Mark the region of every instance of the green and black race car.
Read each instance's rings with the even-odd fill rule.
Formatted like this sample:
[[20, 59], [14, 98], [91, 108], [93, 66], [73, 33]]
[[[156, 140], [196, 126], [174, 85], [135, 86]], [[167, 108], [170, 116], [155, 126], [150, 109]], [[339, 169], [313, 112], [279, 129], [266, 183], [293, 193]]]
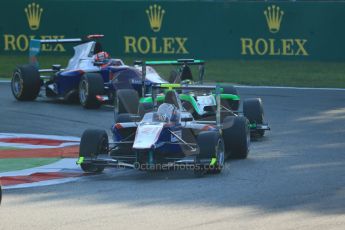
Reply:
[[[138, 113], [143, 114], [153, 108], [152, 99], [152, 93], [158, 93], [158, 95], [154, 95], [158, 103], [164, 102], [165, 98], [165, 91], [183, 87], [185, 89], [185, 86], [197, 84], [199, 85], [204, 83], [204, 69], [205, 63], [203, 60], [185, 59], [180, 59], [175, 61], [136, 61], [134, 65], [140, 65], [142, 69], [143, 82], [145, 82], [146, 66], [167, 65], [178, 65], [177, 69], [172, 71], [170, 75], [169, 83], [163, 86], [167, 89], [160, 92], [154, 92], [143, 84], [141, 99], [138, 95], [133, 95], [132, 91], [119, 90], [117, 104], [117, 113]], [[251, 133], [251, 137], [260, 137], [264, 136], [265, 131], [270, 129], [264, 118], [264, 111], [261, 98], [252, 98], [243, 100], [242, 107], [244, 111], [239, 111], [241, 101], [236, 88], [232, 85], [226, 84], [222, 84], [220, 97], [221, 109], [221, 117], [232, 116], [244, 116], [249, 120]], [[188, 90], [181, 90], [179, 93], [179, 97], [182, 103], [183, 108], [188, 112], [192, 114], [195, 120], [208, 120], [215, 116], [217, 104], [215, 94], [216, 92]], [[199, 76], [197, 81], [194, 81], [190, 65], [197, 65], [199, 70]]]

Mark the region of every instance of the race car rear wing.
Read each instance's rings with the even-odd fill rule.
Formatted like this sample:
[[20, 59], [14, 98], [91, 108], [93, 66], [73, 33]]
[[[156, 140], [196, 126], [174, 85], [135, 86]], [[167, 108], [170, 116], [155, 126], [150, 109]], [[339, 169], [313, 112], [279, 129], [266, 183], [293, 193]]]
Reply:
[[146, 61], [138, 60], [134, 61], [134, 65], [138, 65], [142, 67], [142, 90], [143, 98], [145, 95], [145, 88], [144, 84], [146, 77], [146, 66], [148, 65], [152, 66], [165, 65], [177, 65], [182, 66], [195, 65], [199, 66], [199, 83], [203, 83], [205, 68], [204, 69], [205, 62], [204, 60], [192, 59], [179, 59], [175, 60], [171, 60], [153, 61]]
[[50, 44], [69, 43], [73, 43], [77, 44], [86, 42], [104, 37], [104, 35], [98, 34], [96, 35], [89, 35], [85, 38], [87, 39], [77, 38], [55, 39], [32, 39], [30, 40], [29, 49], [29, 63], [37, 67], [38, 68], [39, 67], [39, 63], [38, 62], [37, 57], [41, 50], [41, 44]]
[[43, 40], [35, 39], [31, 39], [30, 41], [29, 56], [29, 60], [30, 64], [35, 65], [33, 66], [39, 67], [39, 63], [38, 62], [37, 57], [41, 50], [41, 44], [49, 44], [68, 43], [81, 43], [84, 41], [80, 38], [73, 38], [69, 39], [41, 39]]
[[204, 60], [190, 59], [179, 59], [175, 60], [171, 60], [155, 61], [144, 61], [138, 60], [133, 63], [136, 65], [141, 65], [145, 64], [146, 65], [184, 65], [182, 64], [191, 65], [204, 65], [205, 63], [205, 61]]

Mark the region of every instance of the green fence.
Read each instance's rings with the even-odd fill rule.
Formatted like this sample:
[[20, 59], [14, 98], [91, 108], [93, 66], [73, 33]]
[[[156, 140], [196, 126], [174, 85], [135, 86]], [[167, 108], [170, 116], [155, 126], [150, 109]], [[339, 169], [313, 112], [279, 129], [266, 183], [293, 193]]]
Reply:
[[[0, 55], [9, 54], [28, 53], [29, 38], [61, 38], [78, 37], [93, 33], [104, 34], [103, 47], [114, 56], [130, 56], [151, 58], [158, 57], [174, 58], [179, 57], [248, 59], [312, 60], [334, 60], [341, 61], [345, 60], [345, 32], [342, 27], [345, 16], [345, 2], [243, 2], [177, 1], [75, 1], [71, 0], [19, 1], [6, 0], [1, 2], [2, 6], [0, 10]], [[58, 54], [68, 52], [67, 45], [45, 45], [42, 52]]]

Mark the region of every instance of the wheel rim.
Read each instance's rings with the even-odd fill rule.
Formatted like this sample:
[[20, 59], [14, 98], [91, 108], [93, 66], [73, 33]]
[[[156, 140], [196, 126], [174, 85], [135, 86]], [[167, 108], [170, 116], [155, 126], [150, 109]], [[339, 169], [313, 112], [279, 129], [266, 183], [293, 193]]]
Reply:
[[81, 104], [85, 104], [88, 97], [88, 86], [86, 81], [84, 79], [81, 83], [79, 91], [79, 96]]
[[20, 73], [19, 72], [15, 72], [13, 76], [12, 82], [11, 87], [12, 85], [12, 90], [14, 94], [16, 97], [21, 95], [23, 88], [23, 80]]

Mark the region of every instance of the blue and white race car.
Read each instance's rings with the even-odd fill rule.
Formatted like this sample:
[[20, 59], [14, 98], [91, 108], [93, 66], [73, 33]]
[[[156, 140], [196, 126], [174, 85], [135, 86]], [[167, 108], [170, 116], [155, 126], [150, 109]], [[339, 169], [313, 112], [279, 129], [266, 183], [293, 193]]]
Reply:
[[[104, 35], [90, 35], [85, 39], [77, 38], [67, 39], [31, 40], [30, 45], [30, 64], [23, 65], [16, 68], [13, 74], [11, 85], [12, 93], [16, 99], [23, 101], [35, 100], [42, 89], [46, 97], [70, 100], [79, 99], [81, 105], [86, 108], [97, 108], [103, 103], [112, 103], [118, 89], [130, 88], [136, 90], [140, 96], [143, 86], [148, 87], [153, 83], [165, 83], [166, 81], [160, 77], [154, 69], [150, 67], [146, 67], [146, 77], [144, 83], [141, 74], [142, 68], [129, 66], [125, 65], [121, 59], [112, 59], [108, 53], [103, 50], [99, 40]], [[40, 52], [42, 44], [55, 44], [58, 43], [78, 43], [74, 48], [74, 56], [70, 59], [66, 68], [62, 69], [60, 65], [54, 65], [49, 69], [39, 69], [39, 64], [37, 60], [37, 56]]]
[[[224, 165], [225, 159], [229, 157], [243, 159], [248, 156], [250, 141], [250, 131], [249, 122], [245, 116], [229, 116], [221, 119], [220, 86], [192, 85], [170, 88], [171, 84], [152, 85], [153, 110], [145, 113], [143, 117], [131, 114], [119, 114], [111, 130], [114, 135], [110, 144], [105, 130], [87, 129], [83, 134], [81, 139], [78, 163], [85, 172], [99, 173], [103, 171], [105, 167], [116, 167], [120, 166], [133, 167], [142, 170], [156, 170], [175, 169], [180, 167], [193, 169], [197, 176], [206, 172], [220, 173]], [[180, 90], [207, 90], [214, 91], [217, 102], [217, 112], [212, 119], [202, 121], [194, 120], [193, 115], [185, 110], [177, 93]], [[156, 95], [162, 90], [166, 90], [164, 101], [158, 106]]]

